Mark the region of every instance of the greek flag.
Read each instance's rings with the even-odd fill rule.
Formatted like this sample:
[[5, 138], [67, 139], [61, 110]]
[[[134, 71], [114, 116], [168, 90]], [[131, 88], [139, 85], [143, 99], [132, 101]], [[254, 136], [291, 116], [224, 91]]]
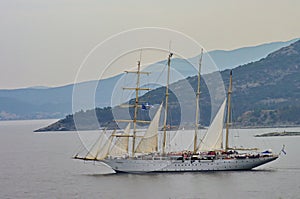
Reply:
[[153, 107], [153, 106], [148, 103], [144, 104], [142, 104], [142, 110], [148, 110]]

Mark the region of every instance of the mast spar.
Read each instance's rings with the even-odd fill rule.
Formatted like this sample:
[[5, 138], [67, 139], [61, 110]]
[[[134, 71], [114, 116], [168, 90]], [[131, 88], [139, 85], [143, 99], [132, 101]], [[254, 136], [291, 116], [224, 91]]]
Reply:
[[232, 86], [232, 69], [230, 72], [230, 76], [228, 92], [227, 103], [227, 117], [226, 128], [225, 147], [225, 151], [228, 151], [229, 147], [229, 141], [228, 143], [229, 137], [229, 128], [231, 124], [231, 102]]
[[168, 57], [168, 66], [167, 81], [166, 86], [165, 103], [165, 110], [164, 119], [164, 123], [163, 130], [164, 128], [163, 138], [163, 142], [162, 153], [165, 154], [166, 150], [166, 135], [167, 121], [168, 105], [169, 88], [170, 71], [170, 66], [171, 58], [173, 55], [173, 53], [170, 53]]
[[133, 135], [132, 152], [132, 156], [134, 156], [135, 147], [136, 131], [137, 131], [136, 128], [137, 124], [136, 122], [137, 118], [138, 102], [139, 92], [138, 88], [139, 90], [140, 78], [140, 61], [138, 61], [137, 79], [136, 88], [136, 93], [135, 91], [136, 96], [134, 110], [133, 128]]
[[203, 49], [202, 47], [199, 61], [198, 76], [197, 92], [196, 95], [196, 109], [195, 126], [194, 143], [194, 151], [192, 152], [196, 153], [198, 149], [197, 142], [198, 129], [199, 123], [199, 107], [200, 91], [200, 84], [201, 72], [201, 68], [203, 53]]

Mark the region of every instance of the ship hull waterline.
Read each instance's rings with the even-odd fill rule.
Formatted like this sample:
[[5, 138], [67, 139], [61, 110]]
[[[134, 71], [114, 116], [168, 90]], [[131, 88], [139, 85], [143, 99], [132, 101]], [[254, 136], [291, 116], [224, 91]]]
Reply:
[[205, 160], [188, 160], [184, 161], [180, 160], [154, 160], [132, 159], [112, 159], [100, 160], [111, 168], [117, 173], [148, 173], [152, 172], [156, 173], [167, 172], [197, 172], [220, 171], [229, 171], [246, 170], [250, 170], [257, 167], [265, 164], [275, 160], [279, 157], [274, 155], [269, 157], [250, 158], [240, 159], [227, 159]]

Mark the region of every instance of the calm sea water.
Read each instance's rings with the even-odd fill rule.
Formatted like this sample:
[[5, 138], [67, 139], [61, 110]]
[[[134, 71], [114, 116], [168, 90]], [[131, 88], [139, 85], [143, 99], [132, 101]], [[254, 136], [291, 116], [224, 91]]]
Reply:
[[[104, 166], [72, 160], [71, 156], [75, 154], [81, 145], [79, 137], [76, 132], [50, 133], [33, 133], [33, 130], [51, 123], [54, 120], [44, 120], [40, 121], [16, 121], [0, 122], [0, 198], [181, 198], [266, 198], [300, 198], [300, 137], [284, 137], [254, 138], [253, 135], [282, 129], [234, 130], [232, 134], [235, 145], [237, 139], [241, 140], [240, 145], [254, 145], [263, 148], [272, 148], [274, 152], [278, 152], [285, 143], [287, 155], [281, 157], [274, 162], [252, 171], [232, 172], [175, 173], [167, 174], [145, 174], [141, 175], [125, 174], [107, 174], [112, 171]], [[299, 127], [284, 130], [300, 131]]]

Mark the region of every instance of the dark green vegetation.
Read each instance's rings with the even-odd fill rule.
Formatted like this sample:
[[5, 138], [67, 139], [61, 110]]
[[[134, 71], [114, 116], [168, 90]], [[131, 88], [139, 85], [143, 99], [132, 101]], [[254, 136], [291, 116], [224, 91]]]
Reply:
[[[233, 120], [237, 126], [244, 127], [289, 126], [300, 125], [300, 40], [287, 47], [281, 49], [256, 62], [243, 65], [233, 69], [233, 100], [232, 104]], [[195, 112], [195, 98], [185, 98], [181, 100], [181, 104], [178, 103], [178, 98], [173, 93], [181, 93], [182, 96], [188, 96], [185, 92], [187, 90], [184, 85], [185, 79], [172, 84], [170, 88], [173, 92], [169, 99], [171, 112], [167, 122], [173, 127], [181, 123], [190, 127], [193, 123]], [[202, 81], [200, 105], [201, 114], [200, 119], [201, 125], [209, 125], [211, 118], [211, 110], [210, 95], [204, 81]], [[69, 118], [74, 117], [83, 118], [87, 122], [94, 120], [90, 116], [90, 111], [77, 113], [41, 130], [58, 130], [57, 127], [67, 130], [74, 130], [74, 122]], [[164, 97], [165, 88], [161, 87], [147, 93], [140, 99], [154, 104], [159, 104]], [[114, 125], [112, 121], [112, 114], [110, 108], [96, 109], [96, 114], [101, 126]], [[221, 72], [222, 78], [226, 87], [228, 86], [229, 76], [229, 69]], [[192, 86], [196, 91], [197, 81], [197, 76], [187, 77], [187, 80]], [[181, 106], [184, 103], [184, 110], [190, 113], [189, 117], [181, 118]], [[204, 75], [204, 79], [206, 80], [214, 78], [215, 73]], [[94, 129], [95, 125], [91, 125], [87, 128], [88, 125], [82, 125], [83, 129]], [[144, 111], [139, 117], [146, 117]], [[221, 87], [215, 89], [217, 90], [221, 88]]]
[[[53, 124], [48, 127], [42, 128], [36, 131], [47, 131], [51, 130], [60, 131], [70, 131], [78, 129], [79, 130], [89, 130], [98, 129], [100, 128], [99, 124], [101, 124], [106, 127], [111, 128], [116, 128], [116, 124], [113, 122], [113, 117], [112, 112], [110, 107], [105, 107], [107, 108], [97, 108], [92, 110], [82, 111], [77, 112], [75, 115], [68, 115], [64, 118]], [[97, 117], [97, 121], [96, 122], [92, 119]], [[76, 126], [74, 121], [74, 120], [76, 121]]]

